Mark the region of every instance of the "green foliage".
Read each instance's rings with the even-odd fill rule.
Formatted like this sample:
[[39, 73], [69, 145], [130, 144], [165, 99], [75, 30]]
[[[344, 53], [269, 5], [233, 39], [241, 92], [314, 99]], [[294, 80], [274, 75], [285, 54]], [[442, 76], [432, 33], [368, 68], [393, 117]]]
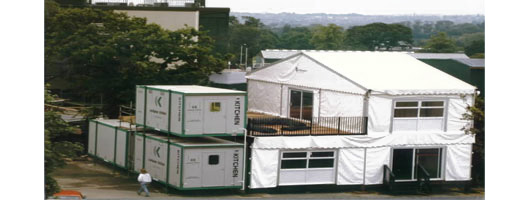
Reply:
[[[439, 32], [447, 32], [448, 36], [454, 38], [458, 38], [463, 37], [467, 35], [480, 34], [484, 35], [484, 23], [471, 23], [455, 24], [450, 21], [441, 20], [434, 23], [430, 22], [415, 21], [413, 22], [402, 22], [401, 24], [411, 28], [415, 44], [420, 46], [424, 45], [426, 40], [430, 38], [432, 35], [436, 35]], [[457, 46], [462, 47], [468, 45], [457, 41]]]
[[427, 42], [425, 46], [423, 48], [422, 52], [439, 53], [453, 53], [457, 51], [457, 48], [454, 41], [448, 37], [446, 33], [440, 31], [437, 35], [433, 35]]
[[[77, 156], [77, 154], [83, 151], [83, 146], [79, 143], [67, 142], [68, 136], [74, 133], [74, 128], [69, 125], [63, 120], [61, 118], [59, 114], [53, 111], [45, 111], [45, 123], [44, 121], [45, 129], [44, 131], [45, 137], [45, 192], [47, 197], [59, 191], [60, 188], [56, 181], [49, 175], [55, 170], [66, 165], [65, 158], [71, 158]], [[55, 97], [49, 93], [49, 91], [45, 90], [45, 104], [53, 101]]]
[[337, 25], [333, 24], [329, 24], [328, 26], [317, 25], [312, 32], [312, 36], [310, 40], [311, 45], [312, 45], [318, 50], [339, 50], [343, 48], [343, 44], [344, 34], [343, 28]]
[[241, 52], [241, 47], [243, 47], [243, 56], [242, 58], [244, 63], [245, 57], [245, 47], [248, 48], [248, 58], [247, 60], [248, 64], [251, 64], [252, 57], [258, 53], [261, 49], [275, 48], [278, 42], [278, 37], [270, 29], [266, 28], [260, 20], [252, 17], [245, 16], [243, 18], [245, 22], [241, 23], [234, 17], [230, 17], [230, 45], [229, 50], [231, 54], [236, 55], [231, 59], [232, 63], [239, 63], [240, 56]]
[[412, 33], [411, 29], [403, 25], [399, 24], [372, 23], [364, 26], [355, 26], [350, 28], [346, 30], [345, 44], [349, 49], [358, 50], [368, 50], [385, 49], [387, 50], [394, 47], [405, 47], [404, 43], [405, 44], [412, 44]]
[[484, 178], [485, 172], [485, 101], [481, 97], [477, 97], [473, 106], [469, 105], [467, 108], [468, 112], [463, 115], [464, 120], [473, 120], [473, 127], [469, 127], [465, 129], [466, 133], [475, 135], [475, 142], [473, 145], [472, 166], [472, 180], [475, 185], [484, 185], [485, 177]]
[[310, 42], [311, 37], [312, 37], [310, 29], [306, 27], [292, 27], [288, 25], [286, 25], [281, 29], [281, 34], [279, 39], [278, 48], [287, 49], [314, 49], [314, 47]]
[[84, 96], [93, 99], [102, 98], [106, 106], [102, 109], [109, 117], [116, 117], [118, 110], [118, 105], [128, 103], [134, 99], [135, 85], [146, 84], [207, 84], [210, 73], [219, 72], [223, 69], [226, 62], [222, 55], [212, 55], [213, 40], [204, 33], [191, 28], [174, 31], [168, 31], [155, 24], [147, 24], [145, 18], [131, 18], [122, 13], [89, 8], [76, 9], [60, 9], [58, 13], [47, 19], [45, 30], [45, 64], [46, 70], [58, 70], [74, 85], [76, 90], [82, 92]]
[[[483, 40], [476, 40], [472, 42], [470, 44], [464, 48], [465, 54], [469, 56], [478, 57], [484, 57], [485, 49], [485, 41]], [[477, 56], [477, 54], [482, 54], [482, 56]]]

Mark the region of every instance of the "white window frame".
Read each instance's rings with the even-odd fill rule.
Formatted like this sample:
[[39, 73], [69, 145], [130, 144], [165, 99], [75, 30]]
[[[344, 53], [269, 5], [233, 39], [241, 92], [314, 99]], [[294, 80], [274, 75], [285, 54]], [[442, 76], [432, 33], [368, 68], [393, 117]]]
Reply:
[[445, 180], [445, 175], [446, 155], [446, 147], [442, 146], [424, 146], [420, 147], [403, 147], [391, 148], [391, 150], [390, 155], [391, 153], [390, 162], [390, 169], [393, 169], [393, 161], [394, 155], [393, 153], [395, 149], [412, 149], [413, 154], [412, 157], [412, 175], [411, 179], [406, 179], [394, 180], [397, 182], [404, 182], [417, 181], [417, 178], [412, 178], [416, 172], [415, 167], [416, 169], [416, 150], [419, 149], [440, 149], [441, 156], [442, 156], [439, 167], [440, 173], [440, 177], [438, 178], [431, 178], [430, 180], [438, 181], [441, 180]]
[[[301, 170], [322, 169], [335, 169], [337, 164], [337, 151], [335, 150], [310, 150], [306, 151], [281, 151], [280, 154], [280, 158], [279, 169], [282, 170]], [[282, 169], [282, 168], [281, 164], [283, 160], [307, 160], [305, 168], [286, 169]], [[333, 167], [317, 168], [309, 168], [309, 161], [312, 160], [316, 160], [319, 159], [333, 159], [334, 161]], [[311, 157], [312, 152], [333, 152], [333, 157]], [[285, 152], [286, 153], [302, 153], [304, 152], [306, 153], [306, 157], [286, 158], [283, 157]]]
[[[277, 174], [278, 178], [277, 179], [277, 186], [288, 185], [304, 185], [327, 184], [337, 184], [338, 164], [338, 149], [316, 149], [314, 150], [285, 150], [287, 151], [281, 150], [279, 152], [278, 163]], [[318, 171], [321, 170], [331, 170], [333, 173], [333, 182], [327, 183], [316, 183], [308, 182], [296, 184], [284, 184], [280, 182], [282, 172], [304, 172], [306, 173], [312, 171]], [[306, 160], [306, 164], [305, 168], [282, 169], [282, 160]], [[309, 161], [317, 159], [333, 159], [333, 167], [317, 168], [309, 168]], [[310, 157], [312, 152], [333, 152], [333, 157]], [[306, 155], [305, 157], [291, 158], [283, 158], [284, 153], [300, 153], [305, 151]]]
[[[420, 121], [426, 119], [441, 119], [442, 121], [442, 131], [447, 131], [447, 120], [448, 100], [446, 99], [397, 99], [399, 100], [394, 100], [392, 104], [391, 119], [391, 124], [390, 131], [393, 132], [397, 130], [394, 130], [394, 120], [409, 120], [416, 119], [416, 127], [414, 131], [424, 131], [419, 128], [420, 124]], [[420, 116], [422, 107], [423, 108], [441, 108], [443, 109], [442, 113], [444, 114], [440, 117], [422, 117]], [[394, 117], [395, 111], [397, 109], [417, 109], [417, 112], [416, 117]], [[416, 102], [419, 104], [415, 107], [397, 107], [396, 104], [401, 102]], [[422, 106], [422, 102], [443, 102], [443, 106]]]

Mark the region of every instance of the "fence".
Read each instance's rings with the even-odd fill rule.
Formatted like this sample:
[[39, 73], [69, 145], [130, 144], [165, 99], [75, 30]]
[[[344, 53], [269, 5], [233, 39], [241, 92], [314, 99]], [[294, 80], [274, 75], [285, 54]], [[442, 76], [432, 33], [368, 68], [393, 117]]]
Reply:
[[256, 136], [294, 136], [317, 135], [363, 135], [367, 134], [367, 124], [368, 120], [367, 117], [316, 117], [309, 120], [303, 120], [287, 118], [273, 117], [257, 117], [248, 119], [248, 125], [249, 135]]

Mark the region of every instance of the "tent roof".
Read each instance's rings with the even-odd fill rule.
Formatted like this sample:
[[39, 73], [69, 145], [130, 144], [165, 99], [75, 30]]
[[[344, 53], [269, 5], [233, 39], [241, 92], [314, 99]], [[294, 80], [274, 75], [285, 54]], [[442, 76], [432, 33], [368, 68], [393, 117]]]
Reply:
[[193, 85], [146, 85], [147, 88], [153, 88], [165, 90], [169, 90], [173, 91], [180, 92], [187, 94], [203, 94], [207, 93], [224, 94], [232, 94], [236, 93], [240, 94], [244, 94], [246, 93], [241, 91], [235, 90], [225, 89], [210, 87], [201, 86]]
[[356, 83], [368, 89], [393, 94], [421, 94], [448, 93], [474, 93], [475, 87], [447, 74], [404, 53], [400, 52], [372, 52], [350, 51], [303, 51], [302, 53]]
[[418, 53], [410, 52], [406, 54], [408, 54], [417, 59], [469, 59], [469, 57], [463, 53]]
[[284, 50], [272, 49], [268, 49], [266, 50], [262, 50], [261, 53], [264, 59], [283, 59], [293, 55], [300, 52], [302, 50]]
[[471, 67], [481, 67], [481, 68], [485, 67], [485, 59], [475, 59], [470, 58], [466, 59], [457, 59], [457, 61], [462, 63]]

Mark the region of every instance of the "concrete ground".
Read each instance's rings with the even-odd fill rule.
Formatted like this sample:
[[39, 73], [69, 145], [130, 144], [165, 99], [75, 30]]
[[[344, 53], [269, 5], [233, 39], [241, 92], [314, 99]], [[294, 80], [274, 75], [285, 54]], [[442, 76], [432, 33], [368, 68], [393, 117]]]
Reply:
[[170, 188], [169, 193], [164, 185], [154, 183], [149, 186], [151, 197], [147, 198], [142, 196], [138, 196], [136, 192], [140, 187], [136, 180], [136, 175], [127, 173], [122, 170], [115, 169], [108, 164], [97, 161], [70, 161], [67, 166], [54, 172], [53, 177], [56, 179], [63, 190], [77, 190], [84, 194], [89, 199], [173, 199], [180, 198], [187, 199], [191, 198], [196, 199], [251, 199], [262, 198], [285, 199], [387, 199], [473, 199], [484, 199], [484, 193], [482, 189], [471, 193], [464, 193], [457, 189], [430, 195], [392, 195], [382, 194], [376, 191], [360, 191], [338, 192], [329, 193], [325, 192], [311, 193], [307, 192], [287, 193], [272, 193], [254, 192], [246, 194], [238, 190], [213, 190], [191, 191], [178, 191]]

